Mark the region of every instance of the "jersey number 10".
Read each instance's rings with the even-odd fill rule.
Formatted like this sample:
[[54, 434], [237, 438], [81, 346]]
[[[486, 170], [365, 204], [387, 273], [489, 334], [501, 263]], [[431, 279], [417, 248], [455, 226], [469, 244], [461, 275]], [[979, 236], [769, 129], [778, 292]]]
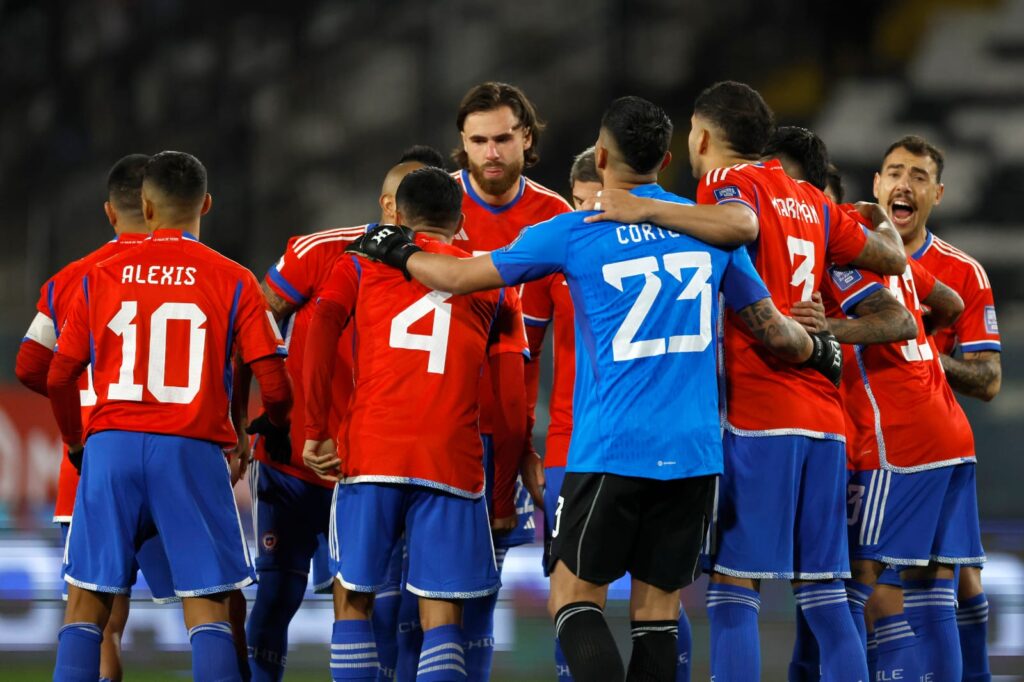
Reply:
[[[208, 320], [205, 314], [195, 303], [180, 303], [164, 302], [151, 314], [149, 325], [149, 340], [146, 387], [159, 403], [189, 404], [200, 390], [205, 351], [206, 329], [200, 327]], [[137, 327], [135, 320], [138, 310], [138, 301], [123, 301], [120, 309], [107, 325], [114, 334], [121, 337], [122, 357], [117, 382], [109, 385], [107, 395], [109, 400], [143, 401], [143, 385], [135, 382], [135, 373], [137, 346]], [[164, 377], [167, 357], [167, 323], [173, 320], [189, 322], [189, 342], [186, 356], [188, 362], [186, 386], [168, 386]]]

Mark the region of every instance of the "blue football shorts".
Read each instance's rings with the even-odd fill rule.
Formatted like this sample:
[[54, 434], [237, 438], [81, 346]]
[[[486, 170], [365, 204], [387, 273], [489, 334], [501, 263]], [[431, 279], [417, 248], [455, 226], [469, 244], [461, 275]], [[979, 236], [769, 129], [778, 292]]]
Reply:
[[[167, 558], [159, 538], [154, 536], [143, 541], [135, 556], [136, 566], [136, 580], [131, 587], [148, 588], [154, 603], [161, 604], [177, 602], [181, 599], [175, 595]], [[70, 522], [61, 522], [60, 526], [66, 561], [68, 531], [70, 527]], [[62, 599], [67, 600], [67, 587], [68, 583], [64, 580], [66, 565], [62, 560], [61, 572], [62, 592]], [[141, 586], [137, 581], [139, 572], [143, 580]]]
[[331, 567], [336, 578], [349, 590], [378, 593], [395, 585], [396, 547], [400, 548], [404, 537], [408, 554], [405, 588], [417, 596], [441, 599], [468, 599], [489, 595], [498, 590], [500, 583], [495, 560], [486, 503], [483, 497], [473, 500], [419, 486], [400, 484], [356, 483], [336, 486], [331, 535]]
[[974, 462], [909, 473], [880, 470], [854, 472], [848, 487], [848, 520], [850, 555], [855, 559], [868, 559], [900, 567], [928, 565], [930, 561], [946, 564], [979, 566], [986, 560], [981, 542], [976, 490]]
[[333, 577], [329, 569], [328, 534], [330, 525], [333, 490], [304, 481], [263, 462], [255, 461], [250, 468], [249, 483], [253, 496], [253, 521], [257, 552], [255, 563], [256, 571], [286, 571], [308, 576], [312, 564], [313, 590], [320, 593], [330, 592]]
[[823, 580], [850, 577], [844, 504], [847, 479], [845, 444], [839, 441], [796, 436], [742, 436], [726, 431], [724, 435], [724, 472], [720, 480], [704, 566], [720, 574], [753, 579]]
[[544, 550], [542, 558], [542, 566], [545, 576], [551, 575], [548, 569], [549, 564], [551, 543], [553, 538], [552, 534], [555, 522], [555, 512], [565, 476], [565, 466], [561, 467], [545, 467], [544, 516], [545, 521], [544, 534]]
[[136, 576], [136, 547], [156, 535], [167, 559], [175, 596], [194, 597], [230, 591], [251, 584], [255, 579], [232, 490], [228, 465], [218, 443], [166, 435], [112, 430], [91, 434], [85, 448], [82, 473], [67, 541], [65, 581], [86, 590], [127, 595]]

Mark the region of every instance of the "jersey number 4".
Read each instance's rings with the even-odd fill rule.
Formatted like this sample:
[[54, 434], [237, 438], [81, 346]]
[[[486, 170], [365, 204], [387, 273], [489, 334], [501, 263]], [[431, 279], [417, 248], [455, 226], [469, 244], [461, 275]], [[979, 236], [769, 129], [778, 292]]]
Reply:
[[[452, 306], [448, 301], [453, 294], [437, 291], [431, 291], [398, 314], [391, 322], [389, 345], [393, 348], [426, 351], [428, 354], [427, 373], [444, 374], [446, 361]], [[409, 328], [418, 321], [433, 312], [433, 324], [430, 334], [410, 333]]]
[[[189, 404], [195, 397], [201, 387], [206, 331], [202, 326], [208, 318], [196, 304], [164, 302], [151, 314], [149, 325], [148, 369], [145, 388], [161, 403]], [[135, 381], [135, 373], [137, 346], [137, 326], [135, 322], [138, 309], [138, 301], [123, 301], [120, 309], [107, 326], [122, 341], [122, 359], [117, 382], [109, 385], [107, 395], [112, 400], [139, 401], [143, 400], [143, 386]], [[189, 322], [189, 330], [187, 382], [186, 386], [167, 386], [165, 378], [165, 369], [167, 357], [167, 323], [173, 320]]]
[[658, 258], [651, 256], [612, 263], [603, 266], [602, 273], [605, 281], [619, 291], [624, 291], [623, 282], [626, 278], [644, 276], [644, 284], [632, 306], [613, 338], [613, 358], [615, 362], [662, 355], [666, 353], [699, 352], [707, 348], [712, 338], [711, 312], [712, 290], [709, 282], [712, 272], [710, 253], [697, 251], [670, 253], [663, 256], [664, 270], [677, 281], [683, 282], [682, 269], [696, 269], [694, 274], [675, 300], [699, 300], [699, 333], [676, 335], [662, 338], [633, 341], [653, 306], [662, 288], [662, 281], [658, 275], [660, 269]]

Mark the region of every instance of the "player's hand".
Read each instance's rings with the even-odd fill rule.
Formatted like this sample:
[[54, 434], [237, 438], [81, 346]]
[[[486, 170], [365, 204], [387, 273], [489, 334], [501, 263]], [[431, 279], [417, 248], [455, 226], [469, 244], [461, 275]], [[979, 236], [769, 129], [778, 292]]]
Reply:
[[520, 466], [520, 474], [524, 486], [533, 499], [534, 507], [544, 511], [544, 496], [546, 484], [543, 463], [539, 456], [530, 444], [524, 454]]
[[827, 331], [810, 334], [811, 339], [814, 344], [811, 355], [802, 365], [815, 369], [831, 381], [837, 388], [840, 384], [843, 362], [841, 347], [835, 336]]
[[71, 463], [79, 474], [81, 474], [84, 451], [84, 445], [80, 443], [72, 446], [68, 446], [68, 458]]
[[811, 301], [798, 301], [791, 307], [790, 318], [802, 325], [809, 334], [830, 330], [828, 324], [820, 292], [813, 292]]
[[235, 447], [226, 452], [229, 459], [231, 476], [231, 485], [233, 486], [244, 476], [251, 462], [251, 446], [249, 436], [243, 432], [238, 434], [238, 441]]
[[861, 201], [853, 204], [854, 208], [865, 218], [869, 220], [873, 224], [889, 219], [884, 209], [877, 203]]
[[415, 233], [409, 228], [404, 226], [380, 224], [348, 245], [346, 251], [386, 264], [402, 271], [406, 279], [411, 279], [405, 264], [413, 254], [422, 250], [413, 243]]
[[649, 220], [647, 199], [638, 197], [623, 189], [602, 189], [583, 203], [582, 210], [593, 210], [599, 212], [585, 218], [585, 222], [590, 223], [602, 221], [612, 221], [622, 223], [637, 223]]
[[303, 451], [303, 460], [305, 465], [316, 473], [320, 478], [333, 482], [338, 483], [341, 463], [333, 440], [329, 439], [323, 441], [305, 440]]
[[274, 425], [265, 411], [255, 419], [251, 421], [245, 431], [251, 435], [260, 435], [263, 439], [265, 451], [274, 462], [285, 464], [290, 462], [292, 453], [289, 432], [291, 424]]
[[518, 516], [514, 514], [510, 516], [497, 518], [492, 520], [491, 525], [492, 532], [502, 534], [510, 532], [517, 527]]

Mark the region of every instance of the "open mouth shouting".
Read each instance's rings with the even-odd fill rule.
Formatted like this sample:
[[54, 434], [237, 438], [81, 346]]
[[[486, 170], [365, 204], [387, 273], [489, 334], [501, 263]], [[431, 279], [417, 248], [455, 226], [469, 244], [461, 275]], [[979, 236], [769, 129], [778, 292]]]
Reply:
[[913, 201], [906, 197], [892, 197], [889, 206], [889, 214], [894, 224], [898, 227], [904, 227], [909, 226], [912, 222], [916, 211], [916, 207]]

